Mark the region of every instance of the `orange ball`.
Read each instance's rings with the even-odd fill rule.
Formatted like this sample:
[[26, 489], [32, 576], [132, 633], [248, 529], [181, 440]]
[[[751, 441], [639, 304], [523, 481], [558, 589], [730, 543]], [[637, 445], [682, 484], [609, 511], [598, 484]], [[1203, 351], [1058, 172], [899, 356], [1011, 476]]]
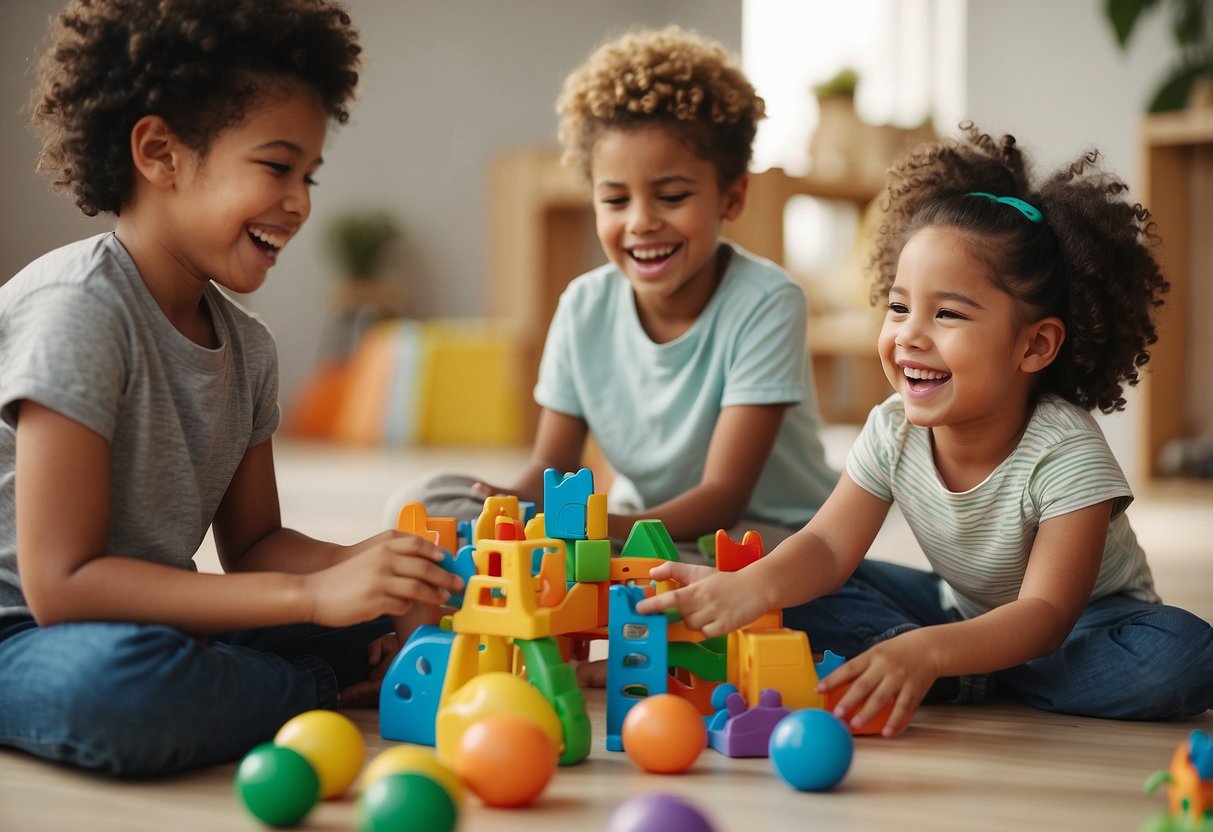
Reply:
[[546, 731], [531, 719], [513, 714], [502, 713], [487, 716], [471, 725], [463, 734], [455, 751], [453, 769], [466, 785], [490, 807], [517, 807], [529, 804], [542, 793], [554, 774], [558, 761], [558, 749]]
[[707, 744], [707, 733], [703, 718], [689, 701], [672, 694], [658, 694], [646, 698], [635, 704], [626, 715], [621, 728], [621, 738], [624, 749], [630, 758], [646, 771], [665, 774], [683, 772], [693, 764]]

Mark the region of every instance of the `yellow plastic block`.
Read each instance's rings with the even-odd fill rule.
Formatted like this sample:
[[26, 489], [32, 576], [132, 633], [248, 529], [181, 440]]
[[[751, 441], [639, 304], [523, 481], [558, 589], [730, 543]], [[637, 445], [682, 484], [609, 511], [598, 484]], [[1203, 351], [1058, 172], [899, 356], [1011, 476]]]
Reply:
[[544, 517], [543, 513], [537, 513], [531, 520], [526, 523], [524, 532], [526, 539], [538, 539], [546, 537]]
[[586, 538], [590, 540], [606, 540], [608, 536], [607, 515], [607, 494], [592, 494], [588, 496], [586, 522]]
[[824, 706], [824, 697], [816, 691], [817, 676], [807, 636], [804, 632], [787, 629], [760, 631], [740, 631], [730, 634], [728, 661], [729, 678], [747, 702], [759, 702], [762, 689], [774, 689], [780, 692], [784, 706], [794, 710], [806, 708], [820, 708]]
[[522, 403], [527, 392], [516, 338], [509, 327], [484, 320], [468, 319], [430, 320], [424, 325], [418, 434], [419, 443], [429, 445], [469, 445], [502, 447], [522, 444]]
[[474, 542], [484, 539], [493, 539], [495, 534], [496, 517], [503, 515], [516, 521], [520, 521], [520, 509], [518, 497], [510, 495], [497, 495], [486, 498], [482, 511], [474, 525]]
[[506, 636], [516, 638], [533, 639], [551, 635], [550, 608], [539, 607], [539, 580], [531, 574], [531, 552], [537, 548], [554, 550], [544, 557], [564, 561], [565, 545], [563, 541], [552, 539], [505, 541], [485, 540], [477, 541], [473, 556], [479, 572], [470, 579], [465, 589], [463, 606], [451, 617], [455, 632]]

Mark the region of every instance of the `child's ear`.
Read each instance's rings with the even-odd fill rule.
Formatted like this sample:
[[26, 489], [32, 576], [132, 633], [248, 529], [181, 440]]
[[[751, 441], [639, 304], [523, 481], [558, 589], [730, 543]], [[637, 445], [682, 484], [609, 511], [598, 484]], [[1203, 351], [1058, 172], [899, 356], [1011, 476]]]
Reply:
[[137, 173], [155, 187], [162, 188], [172, 187], [182, 169], [186, 149], [161, 116], [147, 115], [138, 120], [132, 129], [130, 141], [133, 164]]
[[1046, 368], [1055, 360], [1064, 342], [1066, 333], [1064, 321], [1055, 316], [1048, 316], [1028, 326], [1026, 347], [1021, 362], [1021, 368], [1028, 373], [1036, 373]]
[[736, 220], [744, 208], [749, 180], [748, 174], [743, 174], [736, 181], [726, 188], [722, 198], [722, 204], [723, 208], [722, 219], [729, 221]]

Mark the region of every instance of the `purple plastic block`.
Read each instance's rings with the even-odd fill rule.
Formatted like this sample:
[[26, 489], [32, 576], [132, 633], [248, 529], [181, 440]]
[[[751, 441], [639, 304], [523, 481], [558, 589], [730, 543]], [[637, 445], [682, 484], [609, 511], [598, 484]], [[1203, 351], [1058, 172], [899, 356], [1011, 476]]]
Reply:
[[669, 794], [655, 793], [632, 798], [617, 808], [608, 822], [607, 832], [714, 832], [711, 822], [694, 806], [682, 797]]
[[[709, 746], [728, 757], [768, 757], [770, 736], [776, 725], [792, 711], [782, 706], [780, 693], [773, 689], [764, 689], [760, 695], [760, 701], [755, 707], [747, 709], [744, 700], [739, 693], [729, 693], [726, 702], [728, 717], [722, 728], [709, 730]], [[714, 717], [713, 725], [719, 724]]]

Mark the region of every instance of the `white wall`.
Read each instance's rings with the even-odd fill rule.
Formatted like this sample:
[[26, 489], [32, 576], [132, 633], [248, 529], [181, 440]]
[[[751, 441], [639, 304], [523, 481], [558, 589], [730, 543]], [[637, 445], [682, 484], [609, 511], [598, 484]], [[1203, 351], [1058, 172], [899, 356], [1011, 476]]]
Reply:
[[[490, 159], [498, 150], [539, 143], [555, 144], [555, 100], [565, 75], [602, 41], [635, 25], [661, 25], [676, 21], [740, 50], [740, 7], [736, 0], [612, 0], [603, 3], [566, 0], [347, 0], [351, 15], [362, 32], [365, 61], [359, 98], [349, 124], [331, 133], [315, 195], [312, 219], [284, 253], [266, 285], [244, 301], [266, 319], [278, 339], [285, 402], [312, 366], [334, 270], [323, 247], [324, 226], [338, 211], [367, 204], [395, 209], [405, 226], [405, 266], [417, 315], [486, 315], [483, 295], [492, 271], [487, 259], [487, 174]], [[84, 221], [66, 196], [48, 192], [48, 182], [31, 173], [38, 146], [22, 112], [32, 81], [25, 71], [57, 3], [46, 0], [5, 0], [0, 37], [0, 159], [5, 174], [0, 227], [0, 282], [49, 248], [110, 227], [108, 220]]]
[[[366, 61], [360, 98], [350, 125], [332, 134], [311, 223], [285, 253], [267, 285], [247, 302], [267, 319], [279, 341], [286, 401], [312, 365], [333, 270], [322, 247], [323, 226], [337, 211], [366, 203], [398, 210], [408, 234], [406, 265], [418, 314], [475, 315], [488, 313], [481, 295], [493, 269], [487, 258], [486, 180], [489, 160], [500, 149], [555, 140], [554, 100], [564, 75], [601, 41], [633, 24], [682, 23], [741, 48], [740, 0], [445, 0], [349, 0], [350, 11], [363, 32]], [[1149, 18], [1126, 57], [1119, 52], [1102, 14], [1103, 0], [1023, 0], [1010, 4], [988, 0], [964, 2], [962, 111], [989, 131], [1012, 132], [1048, 166], [1061, 164], [1092, 144], [1104, 150], [1108, 166], [1133, 183], [1137, 178], [1136, 126], [1149, 92], [1170, 59], [1164, 14]], [[50, 247], [108, 227], [106, 220], [83, 220], [65, 196], [52, 194], [32, 172], [37, 147], [23, 111], [31, 81], [26, 70], [54, 5], [44, 0], [6, 0], [0, 36], [0, 154], [5, 186], [0, 205], [0, 281]], [[1118, 456], [1127, 467], [1133, 465], [1135, 432], [1131, 403], [1129, 413], [1105, 420]]]
[[[1121, 52], [1103, 15], [1104, 0], [1024, 0], [1011, 4], [987, 0], [970, 0], [967, 5], [965, 90], [966, 114], [988, 133], [1010, 133], [1037, 158], [1038, 176], [1070, 161], [1092, 146], [1102, 151], [1106, 168], [1119, 174], [1132, 188], [1139, 180], [1139, 154], [1136, 137], [1137, 124], [1172, 57], [1165, 13], [1144, 18], [1133, 36], [1127, 55]], [[1100, 419], [1118, 459], [1132, 480], [1139, 476], [1137, 447], [1140, 419], [1130, 390], [1126, 411]]]

